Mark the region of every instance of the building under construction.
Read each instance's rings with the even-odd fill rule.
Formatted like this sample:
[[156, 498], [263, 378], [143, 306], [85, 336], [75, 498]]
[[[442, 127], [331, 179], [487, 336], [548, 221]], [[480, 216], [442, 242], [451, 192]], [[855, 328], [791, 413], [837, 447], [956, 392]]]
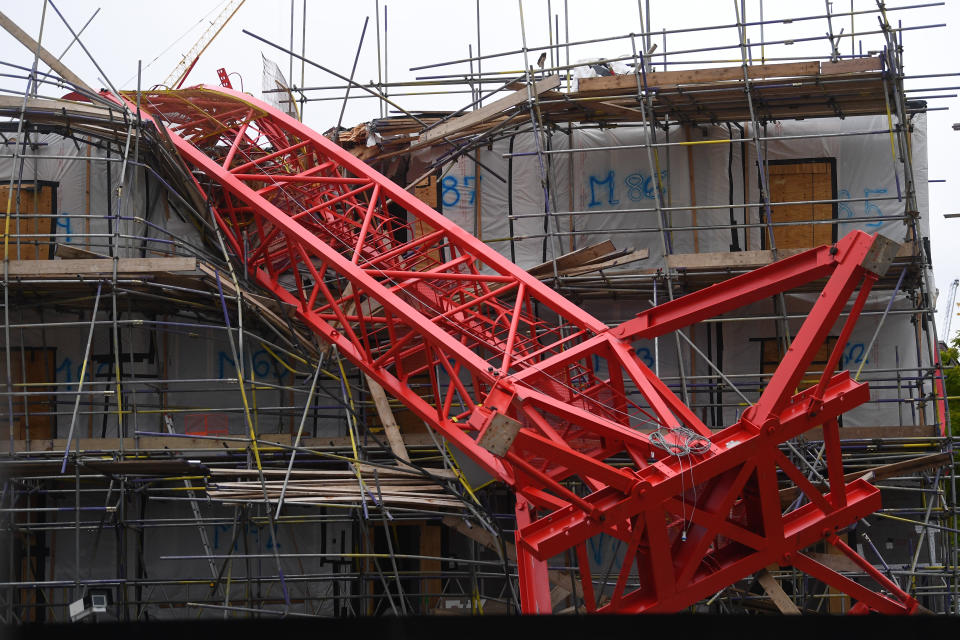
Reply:
[[[265, 59], [263, 94], [254, 97], [232, 87], [230, 76], [96, 90], [49, 52], [67, 43], [45, 43], [0, 13], [0, 24], [32, 54], [32, 67], [2, 62], [20, 92], [0, 95], [4, 216], [0, 380], [3, 553], [0, 616], [4, 623], [455, 614], [700, 612], [705, 613], [958, 613], [956, 463], [936, 326], [929, 229], [927, 119], [933, 100], [905, 89], [903, 31], [937, 27], [939, 3], [895, 7], [878, 4], [764, 18], [760, 15], [747, 20], [742, 2], [715, 28], [649, 24], [649, 6], [622, 20], [626, 34], [610, 33], [610, 48], [630, 55], [583, 59], [560, 10], [549, 42], [517, 41], [515, 50], [426, 62], [405, 80], [359, 83], [283, 43], [261, 42], [266, 54], [333, 72], [333, 85], [297, 86]], [[353, 126], [302, 124], [312, 101], [375, 98], [382, 116]], [[460, 110], [404, 110], [404, 91], [461, 92]], [[817, 25], [822, 37], [747, 40], [783, 25]], [[667, 45], [690, 31], [708, 32], [723, 45], [676, 50]], [[803, 38], [825, 54], [796, 58], [789, 47]], [[221, 29], [239, 4], [232, 1], [214, 25]]]

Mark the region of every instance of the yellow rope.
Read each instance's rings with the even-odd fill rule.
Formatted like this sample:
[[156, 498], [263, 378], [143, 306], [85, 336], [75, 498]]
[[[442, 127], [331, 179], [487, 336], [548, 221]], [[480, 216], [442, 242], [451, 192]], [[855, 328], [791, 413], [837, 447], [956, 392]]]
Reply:
[[[286, 369], [290, 372], [296, 375], [310, 375], [309, 373], [299, 372], [291, 367], [265, 343], [260, 342], [260, 344], [268, 353], [270, 355]], [[307, 361], [293, 354], [288, 354], [294, 359], [304, 364], [309, 364]]]
[[454, 471], [459, 481], [475, 503], [479, 505], [480, 503], [473, 490], [462, 471], [448, 443], [444, 439], [444, 446], [450, 459]]

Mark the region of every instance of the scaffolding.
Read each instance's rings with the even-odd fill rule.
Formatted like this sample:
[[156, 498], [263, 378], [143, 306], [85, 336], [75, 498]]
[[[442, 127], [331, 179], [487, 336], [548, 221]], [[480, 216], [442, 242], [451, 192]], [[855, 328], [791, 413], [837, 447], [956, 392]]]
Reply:
[[[166, 138], [136, 114], [93, 91], [64, 67], [42, 58], [42, 43], [29, 39], [33, 67], [2, 63], [22, 93], [0, 98], [7, 180], [3, 270], [3, 413], [7, 428], [0, 509], [7, 551], [0, 586], [0, 614], [6, 623], [69, 620], [68, 605], [94, 590], [108, 589], [119, 620], [280, 616], [353, 616], [442, 612], [507, 613], [518, 610], [512, 497], [499, 485], [473, 486], [454, 449], [296, 321], [288, 306], [261, 294], [232, 263], [206, 203]], [[405, 177], [410, 189], [431, 183], [435, 202], [444, 176], [463, 160], [490, 180], [512, 181], [486, 159], [534, 160], [540, 210], [485, 212], [507, 219], [509, 236], [485, 240], [515, 260], [523, 242], [539, 242], [538, 277], [585, 305], [670, 300], [791, 254], [777, 242], [791, 229], [850, 225], [843, 217], [777, 217], [778, 209], [864, 206], [854, 224], [902, 221], [906, 240], [888, 275], [874, 286], [876, 302], [862, 314], [877, 326], [857, 361], [856, 376], [884, 392], [872, 400], [890, 420], [840, 429], [847, 475], [868, 475], [884, 493], [884, 507], [849, 534], [850, 544], [932, 611], [958, 614], [956, 465], [933, 319], [936, 297], [913, 156], [913, 117], [929, 110], [904, 88], [902, 31], [941, 25], [893, 26], [891, 13], [924, 16], [939, 3], [870, 8], [805, 16], [748, 17], [741, 1], [727, 25], [653, 30], [649, 8], [638, 5], [637, 32], [603, 39], [632, 53], [593, 62], [608, 70], [625, 63], [629, 73], [575, 79], [571, 52], [597, 41], [570, 41], [567, 14], [549, 14], [551, 42], [528, 47], [522, 1], [519, 49], [480, 54], [479, 3], [476, 54], [409, 70], [469, 65], [468, 71], [364, 84], [334, 73], [344, 84], [291, 87], [303, 114], [311, 101], [377, 99], [382, 118], [332, 135], [371, 164], [388, 169], [417, 150], [430, 153], [429, 163]], [[657, 374], [715, 429], [752, 402], [770, 377], [765, 370], [725, 372], [716, 339], [728, 325], [773, 325], [772, 358], [785, 353], [804, 307], [780, 294], [767, 310], [725, 315], [650, 345]], [[776, 200], [772, 197], [770, 144], [832, 137], [889, 138], [898, 194]], [[554, 162], [576, 156], [627, 150], [643, 158], [652, 176], [644, 206], [577, 208], [559, 198]], [[850, 598], [790, 570], [762, 573], [730, 586], [697, 606], [700, 611], [848, 611]], [[700, 150], [720, 146], [739, 154], [742, 194], [728, 202], [674, 202], [675, 187], [658, 178], [682, 150], [692, 172]], [[80, 201], [65, 209], [40, 202], [55, 191], [39, 170], [41, 160], [61, 160], [84, 166]], [[774, 135], [775, 122], [792, 118], [840, 119], [858, 115], [883, 115], [888, 125], [879, 129]], [[644, 270], [639, 253], [606, 249], [584, 253], [599, 234], [648, 233], [663, 263]], [[470, 104], [456, 112], [386, 114], [409, 94], [468, 94]], [[580, 612], [583, 606], [573, 558], [550, 569], [556, 612]], [[809, 435], [786, 444], [783, 452], [816, 483], [824, 481], [824, 442]], [[864, 366], [886, 323], [909, 326], [913, 344], [896, 344], [895, 367]], [[827, 36], [765, 40], [763, 33], [786, 19], [826, 27]], [[598, 602], [616, 585], [616, 543], [596, 554], [605, 564], [592, 578]], [[636, 144], [576, 146], [576, 135], [616, 129], [637, 133]], [[723, 46], [669, 50], [666, 41], [693, 32], [733, 37]], [[743, 240], [728, 252], [700, 252], [699, 238], [718, 231]], [[829, 55], [795, 58], [787, 47], [802, 40], [828, 48]], [[738, 122], [739, 136], [697, 138], [703, 128]], [[216, 365], [190, 368], [190, 351], [212, 350], [217, 345]], [[484, 190], [476, 189], [473, 231], [483, 232]], [[290, 49], [269, 43], [304, 65], [326, 69], [293, 50], [293, 14]], [[856, 579], [864, 572], [822, 553], [823, 560]], [[603, 225], [624, 211], [635, 217], [627, 228]], [[878, 201], [898, 208], [896, 216], [872, 214]], [[784, 481], [785, 504], [801, 500], [799, 492]], [[682, 233], [692, 238], [692, 253], [675, 250]], [[513, 150], [518, 135], [530, 138], [531, 150]], [[729, 212], [730, 223], [707, 223], [716, 212]], [[81, 356], [63, 365], [56, 348]], [[839, 21], [850, 22], [849, 34], [834, 33]], [[68, 90], [87, 102], [59, 99]], [[910, 544], [896, 549], [891, 531]]]

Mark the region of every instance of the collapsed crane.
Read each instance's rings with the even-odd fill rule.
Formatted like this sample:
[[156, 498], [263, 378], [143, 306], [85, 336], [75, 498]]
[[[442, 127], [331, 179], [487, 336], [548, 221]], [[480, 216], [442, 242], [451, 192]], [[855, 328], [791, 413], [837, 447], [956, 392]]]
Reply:
[[[212, 205], [210, 210], [236, 259], [256, 283], [296, 308], [300, 319], [426, 422], [516, 493], [516, 543], [523, 612], [550, 613], [547, 560], [573, 549], [578, 560], [584, 605], [590, 611], [626, 613], [678, 611], [771, 564], [790, 565], [855, 598], [855, 610], [906, 614], [918, 610], [917, 602], [850, 548], [837, 534], [880, 507], [880, 491], [862, 479], [844, 481], [837, 416], [869, 400], [868, 386], [836, 371], [845, 344], [873, 284], [895, 256], [898, 245], [880, 236], [855, 231], [831, 246], [819, 247], [648, 310], [615, 328], [608, 327], [360, 161], [298, 121], [245, 94], [218, 87], [147, 92], [140, 96], [140, 107], [167, 132]], [[666, 334], [761, 299], [826, 278], [823, 290], [759, 399], [733, 425], [714, 433], [639, 360], [630, 343]], [[626, 554], [609, 602], [596, 601], [587, 556], [587, 541], [603, 533], [624, 542]], [[829, 489], [814, 486], [778, 448], [784, 441], [822, 425]], [[855, 562], [876, 586], [872, 589], [823, 565], [802, 550], [824, 540]], [[817, 385], [795, 393], [816, 353], [856, 290], [852, 307]], [[808, 499], [802, 506], [784, 509], [776, 481], [779, 468]], [[606, 462], [616, 455], [632, 463], [623, 469]]]

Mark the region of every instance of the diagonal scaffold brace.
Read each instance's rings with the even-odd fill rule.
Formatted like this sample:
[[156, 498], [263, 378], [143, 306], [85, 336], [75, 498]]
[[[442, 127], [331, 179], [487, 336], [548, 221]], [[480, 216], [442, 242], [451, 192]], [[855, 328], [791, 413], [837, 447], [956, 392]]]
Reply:
[[[837, 417], [870, 399], [868, 386], [837, 370], [844, 346], [875, 280], [885, 273], [899, 246], [883, 237], [854, 231], [833, 245], [813, 249], [651, 309], [611, 329], [350, 154], [301, 123], [251, 96], [223, 88], [205, 86], [176, 91], [152, 91], [141, 94], [141, 107], [169, 137], [212, 205], [212, 213], [237, 261], [258, 285], [296, 308], [299, 319], [516, 494], [518, 571], [524, 613], [550, 613], [547, 561], [572, 550], [578, 561], [584, 604], [589, 611], [626, 613], [679, 611], [772, 564], [791, 566], [857, 599], [857, 610], [911, 614], [919, 604], [845, 545], [837, 534], [880, 507], [880, 491], [864, 480], [844, 482]], [[770, 296], [825, 280], [822, 292], [759, 399], [732, 426], [713, 432], [637, 357], [631, 343], [672, 332]], [[829, 487], [826, 491], [810, 482], [778, 446], [815, 427], [823, 427]], [[626, 550], [612, 593], [598, 602], [586, 546], [600, 534], [619, 539]], [[834, 545], [865, 570], [870, 586], [840, 574], [802, 553], [821, 541]], [[854, 297], [829, 360], [816, 384], [797, 393], [820, 346]], [[789, 478], [807, 499], [796, 508], [782, 506], [777, 478]]]

